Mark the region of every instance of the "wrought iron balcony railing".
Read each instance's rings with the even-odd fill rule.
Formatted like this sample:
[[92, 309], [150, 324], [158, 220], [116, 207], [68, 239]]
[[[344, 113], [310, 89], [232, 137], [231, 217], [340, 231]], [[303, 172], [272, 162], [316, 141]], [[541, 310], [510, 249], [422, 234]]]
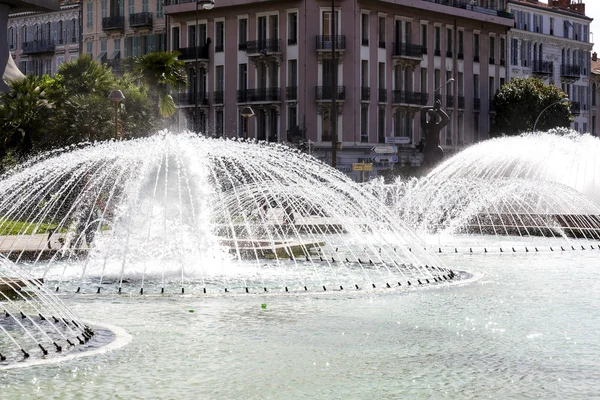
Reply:
[[179, 105], [195, 105], [196, 101], [196, 97], [198, 97], [198, 104], [205, 106], [209, 104], [207, 92], [197, 92], [199, 93], [190, 92], [178, 93], [178, 94], [174, 96], [176, 101]]
[[298, 87], [296, 86], [288, 86], [286, 89], [286, 100], [297, 100], [298, 98]]
[[55, 51], [55, 42], [52, 40], [39, 40], [35, 41], [24, 42], [22, 45], [22, 54], [33, 54], [46, 53], [50, 53]]
[[[332, 41], [331, 35], [318, 35], [316, 38], [316, 47], [317, 51], [330, 50], [332, 49], [333, 42]], [[345, 50], [346, 46], [345, 35], [335, 35], [335, 43], [336, 51], [341, 51]]]
[[561, 77], [572, 78], [580, 78], [581, 74], [581, 70], [580, 66], [576, 65], [566, 64], [562, 64], [561, 67]]
[[392, 103], [397, 104], [426, 105], [428, 100], [428, 95], [427, 93], [407, 91], [401, 90], [394, 90], [392, 93]]
[[281, 97], [281, 91], [279, 87], [270, 87], [272, 88], [267, 88], [245, 89], [237, 91], [237, 100], [239, 103], [252, 102], [260, 102], [279, 101]]
[[[332, 100], [333, 94], [333, 88], [330, 84], [329, 86], [316, 86], [316, 100]], [[345, 86], [337, 86], [337, 100], [345, 100]]]
[[[205, 60], [209, 60], [209, 44], [203, 44], [205, 45], [195, 47], [191, 47], [179, 48], [177, 50], [180, 54], [178, 57], [179, 60], [195, 60], [197, 54], [200, 59]], [[197, 49], [197, 53], [196, 52]]]
[[280, 39], [276, 38], [272, 38], [270, 39], [265, 39], [250, 41], [246, 41], [246, 54], [262, 54], [266, 56], [270, 53], [280, 53]]
[[152, 13], [150, 12], [143, 12], [139, 13], [131, 14], [129, 16], [129, 23], [130, 27], [152, 26]]
[[361, 101], [369, 101], [370, 99], [370, 88], [368, 87], [361, 87]]
[[115, 30], [124, 30], [125, 24], [125, 18], [122, 16], [113, 16], [109, 17], [106, 17], [102, 18], [102, 29], [106, 31]]
[[532, 65], [532, 69], [533, 73], [540, 74], [548, 75], [553, 74], [553, 62], [549, 61], [534, 61]]
[[393, 48], [392, 57], [422, 58], [424, 52], [424, 47], [420, 45], [408, 44], [410, 43], [395, 42], [397, 43], [393, 43]]
[[383, 89], [381, 88], [379, 89], [378, 90], [378, 102], [383, 103], [387, 102], [387, 89]]

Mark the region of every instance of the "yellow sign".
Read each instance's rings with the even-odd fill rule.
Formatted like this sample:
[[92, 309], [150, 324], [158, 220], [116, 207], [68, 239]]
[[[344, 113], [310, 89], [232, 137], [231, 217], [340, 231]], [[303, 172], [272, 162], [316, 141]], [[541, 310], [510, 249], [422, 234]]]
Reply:
[[353, 163], [352, 166], [352, 170], [355, 171], [372, 171], [372, 163]]

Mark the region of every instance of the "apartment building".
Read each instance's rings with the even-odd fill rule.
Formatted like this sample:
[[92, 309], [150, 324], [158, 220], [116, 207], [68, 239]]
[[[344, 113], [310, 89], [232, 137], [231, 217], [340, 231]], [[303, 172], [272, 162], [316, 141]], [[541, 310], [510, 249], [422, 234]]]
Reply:
[[80, 1], [62, 0], [58, 11], [44, 12], [28, 11], [9, 14], [8, 25], [8, 41], [10, 54], [21, 72], [25, 74], [32, 74], [40, 76], [46, 74], [52, 76], [63, 62], [75, 59], [79, 56], [81, 43], [80, 28]]
[[152, 52], [166, 50], [165, 18], [163, 10], [164, 0], [83, 0], [82, 11], [83, 53], [88, 54], [100, 63], [106, 64], [118, 73], [128, 69], [132, 65], [123, 63], [124, 59], [146, 54]]
[[600, 60], [599, 60], [596, 52], [593, 52], [591, 59], [590, 92], [591, 98], [591, 119], [589, 132], [597, 137], [599, 134], [598, 118], [600, 115], [600, 104], [598, 96], [600, 95]]
[[[339, 169], [349, 171], [352, 163], [364, 160], [379, 162], [376, 167], [387, 168], [385, 161], [396, 162], [395, 158], [379, 159], [372, 156], [371, 147], [388, 142], [405, 143], [404, 147], [408, 152], [421, 139], [419, 109], [439, 98], [451, 117], [451, 122], [442, 133], [441, 143], [449, 150], [488, 137], [490, 98], [506, 77], [507, 32], [514, 22], [503, 1], [411, 0], [379, 1], [338, 1], [335, 5], [335, 28], [332, 23], [331, 2], [313, 0], [266, 2], [239, 0], [217, 2], [212, 10], [200, 10], [197, 16], [195, 0], [167, 0], [164, 12], [169, 17], [167, 30], [169, 50], [180, 50], [188, 68], [191, 85], [182, 102], [182, 112], [194, 127], [196, 94], [200, 96], [197, 123], [202, 129], [212, 129], [218, 135], [248, 137], [271, 141], [290, 141], [299, 137], [311, 143], [312, 153], [326, 161], [331, 162], [331, 107], [334, 90], [338, 98], [337, 133], [340, 146], [337, 163]], [[337, 65], [337, 88], [332, 88], [332, 38], [335, 42]], [[247, 125], [240, 111], [250, 105], [255, 113]], [[198, 79], [195, 78], [196, 54], [199, 58]]]
[[584, 133], [590, 132], [592, 125], [591, 101], [592, 94], [590, 78], [591, 68], [591, 54], [592, 46], [590, 34], [590, 25], [592, 18], [585, 16], [585, 4], [580, 0], [549, 0], [548, 4], [533, 0], [510, 0], [508, 5], [511, 13], [515, 14], [515, 27], [509, 32], [510, 50], [510, 59], [509, 78], [536, 76], [544, 79], [546, 83], [561, 87], [571, 101], [571, 111], [575, 118], [571, 126], [574, 130]]

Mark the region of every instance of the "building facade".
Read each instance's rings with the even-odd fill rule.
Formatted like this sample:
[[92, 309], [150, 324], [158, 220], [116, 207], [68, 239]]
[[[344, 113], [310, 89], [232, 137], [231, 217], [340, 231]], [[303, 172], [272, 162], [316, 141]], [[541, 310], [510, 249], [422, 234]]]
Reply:
[[82, 20], [83, 44], [82, 53], [91, 55], [96, 61], [112, 67], [114, 71], [124, 71], [130, 67], [130, 63], [124, 63], [123, 60], [153, 52], [166, 50], [165, 17], [163, 10], [164, 0], [82, 0]]
[[600, 104], [599, 100], [600, 90], [600, 60], [599, 60], [596, 52], [592, 53], [591, 64], [590, 86], [591, 96], [591, 118], [590, 133], [595, 136], [599, 136], [599, 130], [598, 119], [600, 116]]
[[578, 132], [586, 133], [591, 131], [592, 123], [591, 103], [592, 95], [590, 78], [591, 70], [590, 62], [592, 46], [590, 32], [591, 19], [585, 15], [585, 4], [580, 0], [550, 0], [548, 5], [535, 0], [509, 0], [509, 11], [515, 15], [515, 27], [509, 32], [510, 50], [510, 59], [509, 78], [536, 76], [544, 79], [546, 83], [561, 87], [571, 101], [571, 111], [575, 118], [571, 127]]
[[46, 74], [52, 76], [63, 62], [75, 59], [79, 56], [81, 43], [80, 28], [80, 1], [61, 1], [60, 11], [44, 12], [25, 12], [13, 13], [9, 15], [8, 30], [9, 49], [15, 63], [21, 72], [25, 74], [32, 74], [40, 76]]
[[[331, 107], [334, 90], [338, 98], [337, 133], [340, 146], [337, 163], [339, 169], [349, 171], [353, 162], [374, 161], [376, 168], [387, 168], [387, 162], [396, 162], [393, 156], [377, 157], [370, 152], [374, 146], [394, 141], [406, 149], [397, 153], [401, 163], [408, 163], [411, 151], [421, 138], [419, 109], [440, 99], [452, 122], [441, 132], [441, 144], [448, 150], [488, 137], [490, 126], [490, 98], [507, 77], [507, 30], [513, 26], [513, 17], [507, 12], [504, 1], [351, 1], [337, 2], [335, 9], [335, 28], [332, 23], [331, 2], [318, 0], [262, 2], [243, 0], [216, 3], [214, 9], [196, 11], [196, 2], [192, 0], [167, 0], [164, 10], [168, 17], [168, 50], [179, 50], [188, 67], [191, 86], [183, 96], [182, 111], [193, 128], [195, 115], [201, 130], [213, 131], [217, 135], [248, 137], [271, 141], [291, 141], [299, 137], [308, 142], [314, 155], [331, 162]], [[337, 88], [332, 86], [332, 38], [335, 42], [337, 65]], [[246, 121], [240, 112], [246, 106], [251, 106], [256, 114]], [[195, 76], [197, 53], [199, 59], [198, 80]], [[195, 96], [200, 97], [197, 115]]]

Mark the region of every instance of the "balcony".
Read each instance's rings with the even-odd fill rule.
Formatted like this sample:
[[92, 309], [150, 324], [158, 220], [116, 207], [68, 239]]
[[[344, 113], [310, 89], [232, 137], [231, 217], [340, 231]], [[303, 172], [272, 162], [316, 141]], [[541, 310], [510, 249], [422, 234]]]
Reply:
[[55, 42], [51, 40], [39, 40], [35, 41], [23, 42], [22, 47], [22, 54], [30, 54], [53, 53], [55, 50]]
[[553, 62], [547, 61], [534, 61], [532, 65], [532, 70], [534, 74], [547, 75], [552, 75], [553, 73]]
[[120, 31], [124, 30], [125, 24], [125, 18], [122, 16], [112, 16], [110, 17], [106, 17], [102, 18], [102, 29], [105, 31], [111, 31], [120, 30]]
[[[333, 88], [330, 84], [329, 86], [316, 86], [316, 101], [331, 101], [333, 96]], [[337, 95], [337, 100], [345, 100], [345, 86], [338, 86], [336, 91]]]
[[[332, 40], [331, 35], [317, 35], [316, 38], [316, 49], [318, 52], [331, 51], [333, 44]], [[335, 47], [337, 52], [343, 52], [346, 48], [345, 35], [335, 35]]]
[[370, 88], [368, 87], [361, 87], [361, 101], [369, 101], [370, 99]]
[[246, 53], [248, 56], [255, 55], [259, 55], [266, 56], [270, 54], [275, 53], [279, 54], [281, 52], [280, 39], [276, 38], [270, 39], [265, 39], [250, 41], [246, 41]]
[[[186, 92], [182, 93], [179, 93], [174, 96], [175, 100], [178, 105], [183, 106], [195, 105], [196, 101], [196, 93], [192, 92]], [[208, 98], [208, 94], [205, 92], [197, 93], [198, 97], [198, 104], [202, 106], [207, 106], [209, 103]]]
[[561, 67], [561, 77], [563, 78], [572, 79], [576, 80], [580, 78], [581, 74], [581, 70], [580, 66], [576, 65], [566, 64], [562, 64]]
[[570, 110], [573, 115], [580, 115], [581, 111], [581, 104], [578, 102], [572, 102], [571, 101]]
[[237, 103], [258, 102], [268, 102], [279, 101], [281, 97], [281, 91], [279, 87], [272, 88], [267, 88], [245, 89], [237, 91]]
[[383, 103], [387, 102], [387, 89], [378, 89], [378, 102]]
[[407, 91], [401, 90], [394, 90], [392, 93], [392, 104], [405, 104], [423, 106], [427, 104], [428, 99], [428, 95], [427, 93]]
[[129, 23], [130, 27], [151, 27], [152, 25], [152, 13], [150, 12], [142, 12], [140, 13], [130, 14], [129, 17]]
[[286, 89], [286, 100], [298, 100], [298, 87], [296, 86], [288, 86]]
[[192, 47], [178, 48], [177, 50], [180, 54], [178, 57], [179, 60], [195, 60], [197, 55], [199, 60], [209, 60], [209, 44], [205, 44], [201, 46]]
[[398, 42], [393, 44], [392, 57], [406, 58], [418, 60], [422, 60], [424, 52], [424, 47], [420, 45], [416, 45], [412, 44]]
[[224, 91], [220, 90], [213, 92], [213, 103], [216, 104], [223, 104], [224, 100]]

